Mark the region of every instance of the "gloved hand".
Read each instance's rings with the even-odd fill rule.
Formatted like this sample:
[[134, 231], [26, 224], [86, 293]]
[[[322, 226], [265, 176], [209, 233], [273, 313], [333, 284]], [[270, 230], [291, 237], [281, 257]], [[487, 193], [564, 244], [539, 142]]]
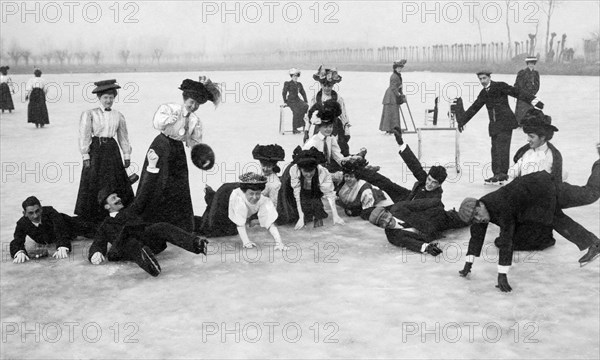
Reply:
[[464, 125], [462, 122], [458, 121], [457, 123], [459, 132], [462, 133], [464, 130], [465, 123]]
[[465, 266], [464, 266], [463, 270], [459, 271], [460, 276], [465, 277], [471, 272], [472, 263], [470, 262], [465, 262]]
[[104, 255], [101, 255], [103, 254], [99, 252], [95, 252], [90, 260], [92, 264], [97, 265], [101, 264], [105, 259]]
[[128, 168], [130, 165], [130, 159], [125, 159], [124, 162], [124, 168]]
[[13, 263], [24, 263], [24, 262], [29, 260], [29, 258], [25, 253], [24, 251], [19, 251], [14, 257]]
[[442, 252], [443, 251], [439, 248], [437, 243], [431, 243], [426, 247], [425, 252], [433, 256], [437, 256], [441, 254]]
[[56, 252], [53, 255], [53, 257], [59, 259], [63, 259], [68, 257], [68, 253], [69, 251], [67, 247], [58, 247]]
[[498, 288], [503, 292], [510, 292], [513, 290], [512, 289], [508, 282], [507, 278], [507, 274], [498, 273], [498, 285], [496, 285], [496, 288]]
[[394, 127], [392, 130], [393, 133], [395, 137], [396, 141], [398, 145], [402, 145], [404, 144], [402, 136], [402, 132], [400, 127]]

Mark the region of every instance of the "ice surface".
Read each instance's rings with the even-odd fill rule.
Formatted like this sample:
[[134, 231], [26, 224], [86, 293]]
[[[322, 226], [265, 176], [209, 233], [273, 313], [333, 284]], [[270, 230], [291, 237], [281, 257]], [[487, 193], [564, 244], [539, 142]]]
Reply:
[[[580, 269], [577, 259], [584, 254], [556, 233], [557, 245], [541, 253], [518, 252], [509, 276], [514, 292], [506, 295], [495, 289], [497, 252], [492, 243], [499, 229], [491, 225], [486, 238], [485, 256], [477, 260], [469, 280], [458, 277], [466, 252], [468, 229], [448, 232], [440, 242], [445, 254], [438, 261], [394, 247], [386, 241], [383, 231], [359, 219], [346, 219], [346, 226], [333, 226], [328, 218], [323, 228], [295, 231], [290, 226], [280, 227], [283, 240], [293, 246], [285, 257], [266, 246], [270, 238], [264, 229], [249, 229], [249, 236], [260, 245], [260, 252], [240, 250], [237, 237], [212, 239], [210, 257], [195, 256], [173, 246], [157, 256], [164, 273], [153, 279], [132, 263], [111, 263], [92, 267], [86, 257], [89, 240], [76, 241], [70, 260], [45, 259], [15, 266], [7, 250], [24, 197], [35, 195], [45, 204], [71, 215], [75, 203], [81, 169], [77, 141], [79, 114], [97, 103], [89, 100], [93, 81], [115, 77], [123, 87], [115, 107], [125, 115], [133, 148], [132, 160], [138, 172], [148, 146], [157, 133], [151, 126], [152, 115], [160, 103], [180, 100], [179, 84], [185, 77], [196, 78], [201, 73], [132, 73], [124, 74], [69, 74], [45, 76], [54, 85], [49, 94], [50, 125], [41, 130], [26, 122], [26, 104], [21, 93], [15, 95], [16, 112], [1, 115], [0, 128], [2, 172], [0, 217], [2, 242], [1, 284], [2, 358], [365, 358], [598, 358], [600, 326], [599, 261]], [[287, 162], [301, 135], [278, 135], [282, 82], [288, 79], [285, 71], [248, 71], [208, 73], [214, 81], [224, 82], [224, 102], [216, 110], [208, 103], [197, 111], [205, 126], [205, 142], [213, 146], [217, 159], [215, 171], [203, 173], [189, 164], [195, 213], [202, 214], [204, 183], [217, 188], [223, 181], [234, 181], [241, 172], [258, 168], [250, 153], [255, 144], [277, 143], [285, 147]], [[542, 76], [540, 96], [559, 131], [552, 141], [562, 153], [569, 182], [583, 185], [597, 156], [594, 144], [600, 140], [600, 85], [596, 77]], [[345, 72], [338, 92], [345, 100], [352, 127], [351, 151], [367, 146], [369, 162], [381, 166], [381, 172], [411, 187], [414, 180], [401, 163], [393, 137], [382, 135], [378, 129], [389, 73]], [[465, 196], [479, 197], [496, 188], [483, 186], [485, 164], [490, 162], [487, 113], [483, 108], [461, 135], [461, 174], [450, 170], [443, 197], [447, 208], [457, 207]], [[476, 96], [480, 89], [474, 74], [408, 73], [402, 74], [416, 125], [422, 126], [424, 109], [432, 107], [436, 85], [442, 95], [440, 117], [444, 118], [449, 98], [460, 88], [467, 107], [475, 99], [466, 92], [469, 85]], [[426, 133], [424, 160], [446, 162], [452, 159], [452, 132]], [[598, 203], [566, 212], [595, 234], [600, 234], [600, 210]], [[514, 131], [511, 154], [526, 142], [524, 133]], [[311, 97], [316, 88], [307, 71], [300, 79]], [[493, 79], [513, 84], [515, 76], [493, 75]], [[406, 135], [405, 140], [416, 150], [416, 135]], [[15, 82], [24, 84], [27, 76], [10, 75]]]

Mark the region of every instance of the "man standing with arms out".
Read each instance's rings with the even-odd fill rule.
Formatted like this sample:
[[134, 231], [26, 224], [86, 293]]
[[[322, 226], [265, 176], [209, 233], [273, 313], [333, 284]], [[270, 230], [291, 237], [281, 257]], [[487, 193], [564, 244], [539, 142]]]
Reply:
[[[535, 68], [537, 61], [537, 57], [530, 56], [525, 59], [527, 67], [519, 71], [516, 78], [514, 86], [520, 93], [526, 93], [536, 96], [540, 87], [540, 81], [539, 72]], [[517, 100], [515, 115], [519, 126], [522, 126], [522, 122], [528, 110], [533, 107], [525, 101]]]
[[515, 88], [503, 82], [496, 82], [491, 80], [491, 72], [487, 71], [481, 71], [476, 73], [483, 88], [475, 101], [458, 120], [459, 131], [463, 131], [464, 127], [479, 110], [485, 105], [487, 108], [490, 122], [488, 129], [491, 140], [491, 153], [493, 177], [484, 180], [489, 183], [495, 183], [507, 180], [510, 160], [510, 147], [513, 129], [518, 126], [515, 115], [510, 108], [508, 102], [508, 95], [531, 104], [542, 109], [544, 104], [533, 95], [520, 92]]

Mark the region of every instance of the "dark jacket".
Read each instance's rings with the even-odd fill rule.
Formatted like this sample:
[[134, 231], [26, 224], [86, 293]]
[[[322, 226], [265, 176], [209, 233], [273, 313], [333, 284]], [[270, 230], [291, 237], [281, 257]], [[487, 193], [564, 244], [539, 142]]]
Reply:
[[[520, 223], [535, 223], [547, 226], [552, 225], [556, 206], [556, 187], [550, 174], [545, 171], [541, 171], [516, 178], [510, 183], [495, 191], [484, 196], [480, 200], [486, 207], [490, 215], [490, 222], [500, 227], [499, 247], [499, 265], [512, 265], [513, 239], [516, 225]], [[471, 226], [471, 237], [467, 254], [479, 256], [486, 233], [488, 225], [487, 223], [476, 223]]]
[[519, 92], [524, 92], [532, 95], [536, 95], [539, 90], [540, 86], [540, 79], [539, 72], [536, 70], [531, 71], [528, 67], [519, 71], [516, 78], [514, 86]]
[[98, 229], [95, 239], [90, 248], [88, 257], [90, 260], [94, 253], [99, 252], [106, 256], [108, 243], [112, 244], [111, 251], [118, 251], [119, 246], [119, 242], [127, 236], [134, 235], [143, 231], [145, 227], [152, 224], [144, 221], [141, 216], [149, 202], [154, 198], [154, 194], [159, 177], [159, 173], [151, 173], [145, 170], [145, 174], [144, 178], [145, 183], [144, 190], [138, 193], [131, 205], [119, 211], [115, 217], [107, 216]]
[[399, 153], [405, 163], [417, 180], [414, 185], [409, 195], [405, 200], [412, 200], [430, 198], [437, 198], [441, 199], [443, 191], [441, 186], [432, 191], [427, 191], [425, 188], [426, 181], [428, 176], [418, 159], [414, 154], [408, 144], [404, 151], [400, 151]]
[[490, 122], [488, 129], [490, 136], [494, 136], [502, 132], [511, 131], [518, 126], [515, 115], [511, 109], [508, 102], [508, 96], [510, 96], [529, 103], [536, 97], [531, 94], [519, 91], [515, 88], [503, 82], [497, 82], [491, 81], [489, 90], [482, 89], [474, 103], [468, 108], [460, 122], [463, 126], [485, 105], [487, 108]]
[[300, 99], [298, 94], [302, 95], [304, 102], [308, 102], [306, 93], [303, 87], [302, 83], [290, 80], [284, 83], [282, 94], [284, 103], [288, 104], [290, 102], [298, 102]]
[[[560, 152], [554, 145], [549, 142], [547, 142], [548, 147], [552, 153], [553, 159], [551, 176], [552, 174], [555, 183], [562, 183], [562, 171], [563, 171], [562, 167], [563, 163], [562, 156]], [[518, 149], [514, 156], [513, 161], [516, 163], [530, 148], [529, 144], [527, 144]]]
[[10, 244], [10, 249], [11, 257], [15, 257], [16, 253], [22, 250], [26, 252], [25, 245], [27, 235], [37, 243], [42, 244], [51, 244], [56, 243], [56, 247], [65, 247], [71, 250], [71, 239], [73, 238], [65, 221], [63, 215], [50, 206], [42, 206], [42, 218], [40, 226], [36, 226], [25, 216], [18, 220], [16, 226], [13, 239]]
[[396, 104], [402, 104], [403, 102], [401, 96], [403, 93], [401, 86], [402, 86], [402, 78], [400, 74], [394, 72], [390, 77], [389, 86], [386, 91], [382, 103], [383, 105]]

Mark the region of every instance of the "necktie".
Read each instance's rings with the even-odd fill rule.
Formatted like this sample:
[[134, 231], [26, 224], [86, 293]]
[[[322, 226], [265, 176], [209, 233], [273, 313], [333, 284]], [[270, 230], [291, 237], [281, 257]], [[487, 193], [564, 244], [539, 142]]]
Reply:
[[109, 108], [105, 108], [104, 111], [109, 112], [112, 110]]
[[188, 111], [187, 115], [184, 116], [184, 127], [185, 133], [184, 138], [186, 142], [186, 144], [189, 144], [190, 135], [189, 132], [189, 118], [190, 114]]
[[328, 147], [327, 142], [328, 138], [327, 135], [324, 139], [324, 143], [323, 150], [326, 160], [327, 164], [331, 163], [330, 162], [329, 150]]

